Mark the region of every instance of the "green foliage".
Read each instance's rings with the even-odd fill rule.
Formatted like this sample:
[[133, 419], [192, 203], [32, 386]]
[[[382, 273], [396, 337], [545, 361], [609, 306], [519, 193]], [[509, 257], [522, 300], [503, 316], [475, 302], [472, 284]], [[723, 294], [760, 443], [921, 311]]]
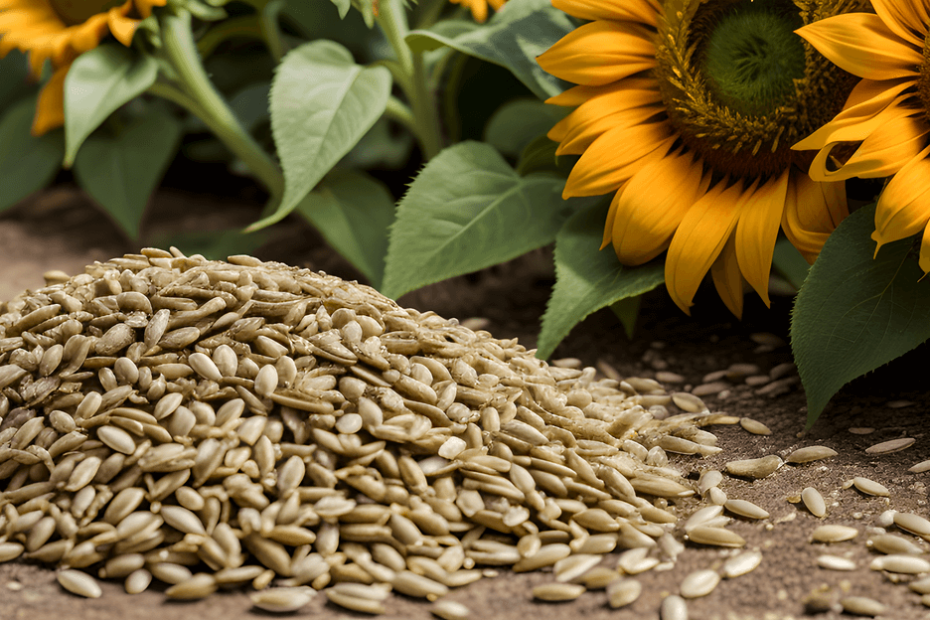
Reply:
[[[597, 310], [640, 295], [655, 288], [664, 282], [664, 263], [660, 258], [638, 267], [621, 266], [611, 248], [599, 249], [609, 205], [603, 204], [579, 210], [565, 224], [557, 236], [555, 250], [556, 283], [542, 320], [542, 327], [538, 340], [537, 358], [545, 359], [551, 356], [556, 347], [575, 325]], [[629, 313], [630, 308], [620, 307], [621, 311]]]
[[158, 64], [151, 56], [139, 54], [118, 44], [103, 45], [81, 55], [74, 61], [65, 78], [64, 97], [66, 151], [63, 165], [68, 168], [73, 164], [81, 144], [96, 129], [117, 109], [143, 92], [156, 81]]
[[875, 244], [869, 237], [874, 227], [875, 206], [871, 205], [854, 212], [831, 234], [797, 297], [792, 317], [791, 338], [792, 349], [807, 396], [808, 408], [807, 426], [812, 426], [834, 394], [846, 383], [902, 355], [930, 338], [930, 283], [925, 279], [912, 250], [913, 239], [906, 239], [885, 245], [873, 260]]
[[10, 107], [0, 119], [0, 210], [9, 208], [30, 194], [44, 187], [51, 181], [59, 167], [64, 150], [64, 142], [62, 132], [57, 130], [38, 138], [32, 136], [30, 132], [36, 107], [36, 97], [28, 97]]
[[286, 216], [323, 177], [365, 134], [384, 112], [392, 82], [389, 71], [383, 67], [362, 67], [354, 63], [350, 52], [333, 41], [322, 40], [306, 44], [288, 54], [278, 69], [271, 89], [271, 120], [273, 133], [285, 178], [285, 193], [275, 213], [251, 226], [252, 230], [272, 224]]
[[628, 338], [632, 339], [634, 334], [642, 299], [642, 295], [635, 295], [637, 296], [626, 297], [610, 305], [611, 310], [622, 324]]
[[488, 121], [484, 134], [484, 140], [505, 155], [517, 157], [536, 137], [547, 133], [565, 114], [564, 108], [545, 104], [537, 100], [527, 99], [518, 99], [509, 102], [500, 107]]
[[337, 7], [339, 14], [340, 19], [344, 19], [346, 15], [351, 7], [351, 0], [332, 0], [333, 4]]
[[553, 7], [550, 0], [511, 0], [483, 26], [465, 20], [444, 22], [429, 30], [416, 30], [411, 32], [406, 39], [411, 48], [417, 51], [428, 51], [447, 46], [466, 54], [503, 66], [509, 70], [541, 100], [564, 91], [565, 83], [544, 72], [535, 59], [576, 26], [565, 13]]
[[798, 291], [804, 282], [811, 267], [797, 249], [785, 238], [780, 238], [776, 243], [773, 256], [773, 270]]
[[107, 131], [96, 132], [86, 140], [75, 161], [74, 170], [78, 183], [112, 218], [130, 238], [137, 239], [143, 213], [152, 192], [158, 184], [176, 151], [181, 132], [179, 121], [159, 106], [149, 106], [143, 114], [113, 123], [106, 127]]
[[27, 60], [24, 54], [14, 49], [4, 57], [0, 59], [0, 114], [12, 104], [35, 90], [35, 85], [30, 82]]
[[564, 181], [552, 175], [538, 174], [520, 177], [490, 145], [476, 142], [464, 142], [446, 149], [427, 164], [398, 206], [397, 219], [391, 230], [383, 288], [385, 294], [395, 298], [406, 292], [440, 280], [475, 271], [513, 258], [551, 242], [574, 206], [584, 202], [562, 200], [561, 193]]
[[314, 225], [323, 235], [329, 244], [365, 275], [373, 286], [380, 287], [384, 270], [384, 260], [388, 245], [388, 230], [394, 219], [394, 200], [385, 186], [365, 173], [354, 171], [342, 171], [331, 174], [313, 191], [308, 194], [298, 207], [298, 212]]

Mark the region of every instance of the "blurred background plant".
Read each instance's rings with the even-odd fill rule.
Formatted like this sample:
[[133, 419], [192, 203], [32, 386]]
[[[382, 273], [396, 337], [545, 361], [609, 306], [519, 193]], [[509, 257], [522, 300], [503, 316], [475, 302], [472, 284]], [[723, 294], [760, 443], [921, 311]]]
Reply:
[[[554, 76], [605, 75], [624, 64], [602, 32], [653, 27], [658, 1], [632, 0], [615, 10], [571, 0], [560, 10], [545, 0], [343, 0], [0, 0], [0, 211], [55, 181], [74, 180], [133, 243], [177, 246], [212, 257], [252, 251], [295, 217], [308, 222], [375, 287], [393, 298], [426, 285], [493, 266], [554, 243], [555, 283], [539, 336], [539, 357], [548, 357], [573, 326], [598, 309], [611, 308], [630, 336], [634, 329], [641, 295], [667, 282], [664, 246], [637, 265], [620, 265], [620, 249], [600, 251], [608, 218], [615, 218], [612, 196], [561, 197], [583, 150], [567, 148], [573, 124], [585, 132], [602, 120], [543, 102], [577, 107], [616, 77], [576, 87]], [[800, 294], [793, 319], [794, 349], [810, 399], [809, 422], [813, 422], [831, 396], [846, 382], [898, 356], [930, 337], [930, 301], [909, 239], [894, 242], [872, 261], [873, 206], [864, 206], [838, 226], [808, 278], [810, 247], [771, 235], [771, 278], [767, 263], [751, 272], [759, 296]], [[186, 231], [171, 238], [143, 238], [145, 208], [168, 172], [193, 187], [201, 177], [222, 173], [263, 206], [246, 230]], [[536, 59], [550, 48], [588, 36], [583, 53], [547, 73]], [[881, 183], [852, 181], [844, 186], [852, 211], [875, 200]], [[731, 268], [729, 307], [741, 307], [746, 282]], [[721, 192], [730, 176], [695, 159]], [[672, 79], [644, 65], [636, 70], [666, 88]], [[792, 12], [797, 4], [768, 0], [754, 4]], [[687, 283], [693, 296], [709, 266]], [[674, 0], [692, 12], [706, 2]], [[669, 53], [648, 44], [648, 57]], [[846, 11], [866, 5], [863, 0], [842, 5]], [[832, 104], [839, 111], [848, 88]], [[747, 180], [747, 201], [756, 189]]]

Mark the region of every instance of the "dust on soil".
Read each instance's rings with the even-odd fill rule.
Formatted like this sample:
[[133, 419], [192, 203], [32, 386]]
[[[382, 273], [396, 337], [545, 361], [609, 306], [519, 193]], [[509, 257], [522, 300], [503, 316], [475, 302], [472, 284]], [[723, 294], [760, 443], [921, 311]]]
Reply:
[[[710, 458], [671, 455], [672, 465], [696, 476], [702, 469], [723, 469], [726, 461], [775, 454], [783, 457], [798, 447], [822, 443], [838, 451], [837, 457], [801, 466], [787, 465], [765, 480], [751, 481], [727, 477], [721, 485], [730, 497], [751, 500], [772, 514], [761, 523], [737, 518], [730, 527], [747, 540], [747, 548], [763, 550], [763, 565], [746, 576], [723, 581], [710, 596], [688, 602], [691, 620], [771, 620], [804, 617], [803, 596], [824, 583], [838, 596], [857, 595], [872, 597], [888, 605], [887, 619], [930, 618], [916, 594], [868, 566], [875, 555], [866, 548], [867, 531], [887, 507], [928, 516], [926, 476], [910, 474], [907, 468], [930, 457], [925, 429], [927, 349], [923, 347], [846, 389], [833, 402], [813, 431], [802, 437], [806, 402], [797, 384], [775, 398], [736, 382], [725, 398], [704, 397], [711, 410], [757, 419], [772, 428], [772, 436], [752, 436], [737, 426], [712, 427], [724, 452]], [[578, 357], [585, 366], [607, 361], [623, 376], [654, 377], [658, 368], [683, 375], [684, 384], [667, 386], [669, 392], [698, 385], [706, 374], [740, 363], [758, 364], [761, 374], [792, 359], [787, 346], [763, 351], [749, 336], [760, 331], [786, 335], [791, 300], [777, 297], [769, 311], [752, 295], [747, 295], [747, 317], [737, 322], [706, 289], [699, 295], [693, 318], [685, 317], [660, 289], [645, 297], [636, 336], [629, 341], [610, 311], [598, 312], [572, 331], [553, 357]], [[8, 299], [24, 289], [42, 286], [41, 273], [55, 268], [74, 275], [90, 262], [137, 250], [77, 191], [65, 185], [25, 201], [0, 219], [0, 299]], [[85, 601], [60, 590], [50, 569], [27, 562], [0, 564], [0, 619], [132, 620], [136, 618], [235, 620], [272, 615], [251, 610], [246, 591], [225, 592], [194, 603], [169, 603], [158, 589], [128, 597], [118, 582], [105, 582], [103, 598]], [[513, 263], [429, 287], [401, 299], [401, 304], [459, 319], [484, 317], [489, 331], [499, 338], [517, 337], [528, 347], [533, 346], [552, 281], [551, 261], [545, 252], [536, 252]], [[568, 604], [535, 603], [530, 596], [531, 588], [552, 578], [546, 573], [514, 574], [508, 571], [452, 592], [447, 598], [467, 604], [474, 618], [549, 620], [565, 616], [649, 620], [658, 618], [659, 603], [692, 570], [718, 567], [732, 552], [689, 544], [672, 570], [639, 575], [644, 594], [632, 605], [619, 611], [608, 608], [604, 592], [591, 592]], [[144, 231], [148, 239], [171, 231], [242, 226], [256, 219], [256, 205], [162, 190], [154, 199]], [[264, 259], [311, 267], [351, 279], [359, 277], [306, 226], [295, 220], [254, 254]], [[809, 544], [810, 531], [822, 523], [850, 524], [861, 532], [854, 541], [831, 545]], [[387, 601], [387, 617], [413, 619], [431, 618], [427, 602], [397, 595]], [[808, 486], [819, 488], [828, 503], [828, 516], [820, 521], [788, 499]], [[890, 503], [841, 486], [857, 475], [883, 483], [891, 492]], [[906, 436], [918, 440], [910, 449], [894, 454], [872, 457], [863, 450], [876, 442]], [[329, 605], [319, 596], [293, 617], [363, 617]], [[816, 557], [825, 553], [851, 558], [859, 567], [850, 573], [817, 569]], [[849, 427], [874, 427], [872, 434], [859, 435], [848, 432]], [[835, 607], [817, 618], [844, 618]], [[891, 408], [887, 403], [899, 400], [913, 401], [909, 407]], [[615, 553], [604, 564], [614, 566]]]

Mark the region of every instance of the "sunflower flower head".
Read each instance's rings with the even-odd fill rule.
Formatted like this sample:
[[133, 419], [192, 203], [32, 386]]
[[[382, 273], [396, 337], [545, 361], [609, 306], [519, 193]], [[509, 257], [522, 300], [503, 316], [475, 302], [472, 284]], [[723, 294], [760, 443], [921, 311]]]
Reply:
[[449, 0], [455, 4], [459, 4], [468, 8], [471, 12], [474, 20], [480, 23], [484, 23], [487, 19], [489, 6], [496, 11], [500, 10], [507, 0]]
[[95, 48], [109, 32], [124, 45], [129, 45], [141, 18], [149, 17], [153, 6], [164, 6], [168, 0], [0, 0], [0, 58], [16, 48], [28, 55], [32, 74], [38, 79], [47, 60], [51, 62], [53, 74], [40, 93], [32, 130], [34, 135], [41, 135], [62, 125], [64, 121], [63, 102], [64, 80], [71, 63], [81, 54]]
[[930, 176], [930, 41], [930, 6], [923, 0], [870, 0], [874, 13], [857, 12], [836, 16], [801, 28], [798, 33], [837, 66], [860, 78], [841, 111], [810, 136], [795, 145], [798, 150], [818, 150], [809, 171], [813, 180], [840, 180], [854, 177], [867, 178], [892, 177], [880, 195], [876, 209], [874, 238], [877, 253], [882, 245], [921, 233], [923, 237], [919, 257], [920, 268], [930, 273], [930, 192], [926, 181]]
[[643, 264], [667, 250], [666, 283], [672, 299], [687, 313], [701, 281], [709, 270], [719, 294], [735, 315], [741, 315], [744, 280], [768, 303], [768, 279], [779, 226], [808, 260], [813, 261], [829, 233], [848, 214], [843, 183], [811, 181], [806, 174], [812, 158], [790, 147], [838, 112], [855, 79], [835, 67], [794, 32], [802, 26], [858, 6], [866, 0], [628, 0], [621, 3], [601, 0], [552, 0], [557, 8], [589, 22], [568, 34], [537, 60], [547, 72], [579, 85], [549, 100], [553, 104], [578, 107], [551, 130], [548, 137], [560, 143], [558, 153], [581, 155], [566, 183], [565, 197], [615, 193], [607, 217], [603, 246], [612, 245], [622, 264]]

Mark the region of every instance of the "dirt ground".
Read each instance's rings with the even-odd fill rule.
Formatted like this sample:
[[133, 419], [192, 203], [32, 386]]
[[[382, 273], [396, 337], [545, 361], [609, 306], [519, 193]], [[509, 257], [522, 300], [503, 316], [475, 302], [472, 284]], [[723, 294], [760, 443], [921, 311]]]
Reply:
[[[930, 457], [926, 415], [928, 351], [925, 346], [844, 390], [809, 434], [801, 436], [806, 412], [801, 388], [789, 379], [783, 393], [766, 394], [739, 381], [722, 394], [703, 398], [712, 409], [765, 422], [774, 432], [769, 436], [750, 435], [737, 426], [712, 427], [724, 452], [709, 458], [673, 456], [673, 465], [696, 476], [703, 469], [723, 469], [726, 461], [772, 454], [784, 456], [800, 446], [822, 444], [837, 450], [839, 456], [803, 466], [787, 465], [768, 478], [754, 482], [726, 477], [721, 486], [731, 498], [747, 499], [765, 508], [772, 516], [762, 521], [736, 520], [730, 527], [747, 540], [747, 548], [763, 550], [763, 565], [746, 576], [723, 581], [711, 595], [688, 602], [690, 620], [770, 620], [806, 617], [802, 599], [812, 590], [825, 584], [836, 596], [859, 595], [878, 599], [887, 605], [886, 619], [930, 618], [930, 612], [907, 587], [868, 567], [875, 555], [864, 544], [879, 514], [890, 507], [928, 517], [926, 474], [910, 474], [907, 468]], [[791, 359], [789, 347], [762, 348], [751, 336], [765, 331], [786, 338], [791, 299], [776, 298], [771, 311], [747, 295], [747, 317], [737, 322], [707, 290], [699, 295], [694, 318], [686, 318], [659, 290], [646, 297], [635, 337], [629, 341], [610, 311], [598, 312], [573, 331], [557, 351], [556, 357], [578, 357], [586, 366], [606, 361], [624, 376], [654, 377], [659, 369], [684, 376], [684, 384], [668, 385], [669, 392], [699, 385], [705, 375], [737, 363], [757, 364], [762, 375]], [[136, 249], [76, 191], [65, 185], [29, 200], [0, 217], [0, 299], [7, 299], [26, 288], [42, 286], [42, 272], [56, 268], [74, 275], [87, 263]], [[129, 597], [118, 583], [104, 583], [104, 596], [95, 600], [79, 599], [60, 590], [50, 569], [16, 561], [0, 566], [0, 620], [22, 619], [129, 620], [140, 618], [235, 620], [272, 615], [251, 610], [245, 591], [231, 591], [194, 603], [168, 603], [158, 590]], [[608, 608], [604, 592], [591, 592], [566, 605], [532, 602], [530, 588], [552, 578], [544, 572], [516, 575], [502, 569], [498, 576], [452, 592], [448, 598], [467, 604], [474, 618], [523, 619], [531, 615], [541, 620], [569, 617], [651, 620], [659, 618], [659, 602], [692, 570], [717, 567], [733, 553], [689, 544], [672, 570], [639, 575], [644, 592], [636, 603], [619, 611]], [[518, 337], [527, 347], [533, 344], [553, 276], [547, 257], [542, 251], [511, 264], [431, 287], [403, 298], [400, 303], [449, 317], [488, 319], [487, 329], [500, 338]], [[149, 238], [182, 227], [204, 229], [251, 222], [257, 214], [255, 204], [167, 191], [157, 195], [144, 229]], [[255, 253], [262, 258], [306, 265], [349, 278], [358, 276], [327, 248], [312, 230], [295, 221]], [[823, 522], [850, 525], [861, 531], [855, 540], [829, 546], [809, 543], [810, 532]], [[827, 500], [828, 516], [821, 521], [788, 499], [809, 485], [818, 488]], [[427, 603], [397, 595], [387, 602], [388, 618], [431, 618]], [[362, 616], [326, 604], [320, 595], [295, 615], [300, 618], [349, 618]], [[891, 492], [890, 499], [870, 497], [841, 485], [858, 475], [883, 483]], [[917, 443], [902, 452], [874, 457], [864, 452], [871, 444], [900, 437], [914, 437]], [[825, 553], [851, 558], [859, 567], [852, 572], [836, 572], [817, 568], [816, 557]], [[817, 618], [846, 618], [835, 606]], [[850, 433], [856, 427], [874, 428], [869, 434]], [[613, 567], [615, 553], [604, 562]]]

